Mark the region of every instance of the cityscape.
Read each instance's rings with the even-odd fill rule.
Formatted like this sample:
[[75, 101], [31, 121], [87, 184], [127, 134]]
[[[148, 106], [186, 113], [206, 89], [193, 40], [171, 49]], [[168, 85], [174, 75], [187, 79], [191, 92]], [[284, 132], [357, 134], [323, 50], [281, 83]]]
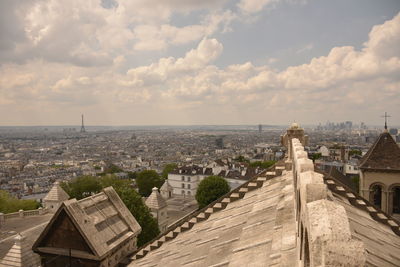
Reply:
[[163, 1], [153, 0], [23, 1], [5, 0], [0, 2], [0, 267], [228, 267], [334, 267], [339, 266], [400, 267], [400, 2], [396, 0], [265, 0]]

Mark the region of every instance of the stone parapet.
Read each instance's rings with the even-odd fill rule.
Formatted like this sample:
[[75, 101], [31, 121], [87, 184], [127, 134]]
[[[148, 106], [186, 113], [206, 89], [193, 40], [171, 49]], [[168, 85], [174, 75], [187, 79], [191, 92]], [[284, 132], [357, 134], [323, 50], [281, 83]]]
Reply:
[[41, 208], [40, 206], [40, 208], [33, 210], [26, 210], [28, 211], [21, 210], [17, 211], [19, 212], [10, 213], [6, 214], [0, 213], [0, 223], [10, 219], [17, 218], [22, 218], [26, 217], [33, 216], [43, 215], [48, 213], [48, 209], [46, 208]]
[[356, 240], [352, 237], [349, 223], [349, 219], [343, 206], [333, 201], [329, 194], [328, 188], [324, 182], [323, 175], [315, 172], [313, 163], [308, 157], [307, 153], [299, 140], [294, 138], [291, 143], [292, 158], [287, 161], [291, 161], [294, 178], [294, 182], [296, 194], [296, 214], [298, 235], [297, 235], [299, 247], [298, 254], [300, 261], [300, 266], [365, 266], [366, 258], [366, 253], [363, 242]]

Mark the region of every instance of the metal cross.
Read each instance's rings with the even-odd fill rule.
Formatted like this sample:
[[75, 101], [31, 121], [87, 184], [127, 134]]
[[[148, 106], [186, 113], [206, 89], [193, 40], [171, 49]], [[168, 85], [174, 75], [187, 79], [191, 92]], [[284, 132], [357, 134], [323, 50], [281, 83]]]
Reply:
[[386, 111], [384, 116], [380, 116], [385, 118], [385, 128], [387, 131], [387, 118], [392, 116], [386, 114], [388, 113]]

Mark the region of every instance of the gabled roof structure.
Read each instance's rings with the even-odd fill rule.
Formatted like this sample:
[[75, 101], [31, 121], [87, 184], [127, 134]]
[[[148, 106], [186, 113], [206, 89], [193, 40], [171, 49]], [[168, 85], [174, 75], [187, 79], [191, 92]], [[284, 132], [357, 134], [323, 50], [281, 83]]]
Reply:
[[399, 223], [364, 199], [330, 175], [325, 176], [314, 171], [313, 164], [298, 139], [293, 139], [291, 146], [293, 158], [280, 163], [225, 195], [201, 210], [193, 212], [174, 224], [169, 226], [166, 232], [142, 247], [131, 256], [129, 267], [142, 266], [275, 266], [400, 266], [400, 232]]
[[166, 179], [162, 186], [160, 187], [160, 191], [169, 191], [173, 190], [173, 188], [169, 183], [167, 179]]
[[163, 208], [167, 206], [167, 204], [165, 200], [158, 191], [157, 187], [152, 188], [152, 192], [148, 198], [146, 199], [145, 204], [151, 209], [155, 209], [157, 210]]
[[8, 252], [0, 262], [0, 267], [36, 267], [40, 265], [39, 255], [33, 253], [30, 247], [26, 241], [26, 237], [22, 236], [21, 234], [17, 234], [15, 238], [14, 237], [15, 242]]
[[51, 189], [48, 193], [43, 200], [43, 201], [47, 202], [48, 201], [61, 202], [69, 199], [69, 195], [62, 189], [59, 182], [57, 181], [56, 181]]
[[360, 164], [360, 168], [366, 170], [394, 171], [400, 171], [400, 149], [389, 133], [385, 131], [380, 135], [373, 145], [366, 154], [361, 160]]
[[123, 253], [118, 254], [119, 257], [135, 249], [136, 242], [135, 239], [141, 230], [140, 226], [112, 187], [108, 187], [98, 194], [79, 200], [73, 199], [64, 201], [34, 244], [32, 249], [39, 254], [71, 256], [75, 258], [83, 259], [93, 261], [100, 261], [122, 249]]

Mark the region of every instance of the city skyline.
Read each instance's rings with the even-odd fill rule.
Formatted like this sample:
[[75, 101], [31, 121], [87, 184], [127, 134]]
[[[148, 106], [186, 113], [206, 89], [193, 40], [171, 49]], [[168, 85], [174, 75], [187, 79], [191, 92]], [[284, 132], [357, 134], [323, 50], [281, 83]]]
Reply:
[[0, 102], [0, 126], [79, 125], [79, 115], [85, 114], [85, 125], [256, 125], [260, 124], [287, 125], [294, 121], [304, 125], [332, 122], [352, 121], [357, 124], [361, 122], [374, 126], [383, 125], [381, 116], [385, 112], [393, 116], [388, 121], [389, 127], [399, 125], [400, 97], [400, 1], [334, 1], [280, 0], [196, 1], [126, 1], [103, 0], [62, 2], [50, 1], [1, 1], [0, 6]]

